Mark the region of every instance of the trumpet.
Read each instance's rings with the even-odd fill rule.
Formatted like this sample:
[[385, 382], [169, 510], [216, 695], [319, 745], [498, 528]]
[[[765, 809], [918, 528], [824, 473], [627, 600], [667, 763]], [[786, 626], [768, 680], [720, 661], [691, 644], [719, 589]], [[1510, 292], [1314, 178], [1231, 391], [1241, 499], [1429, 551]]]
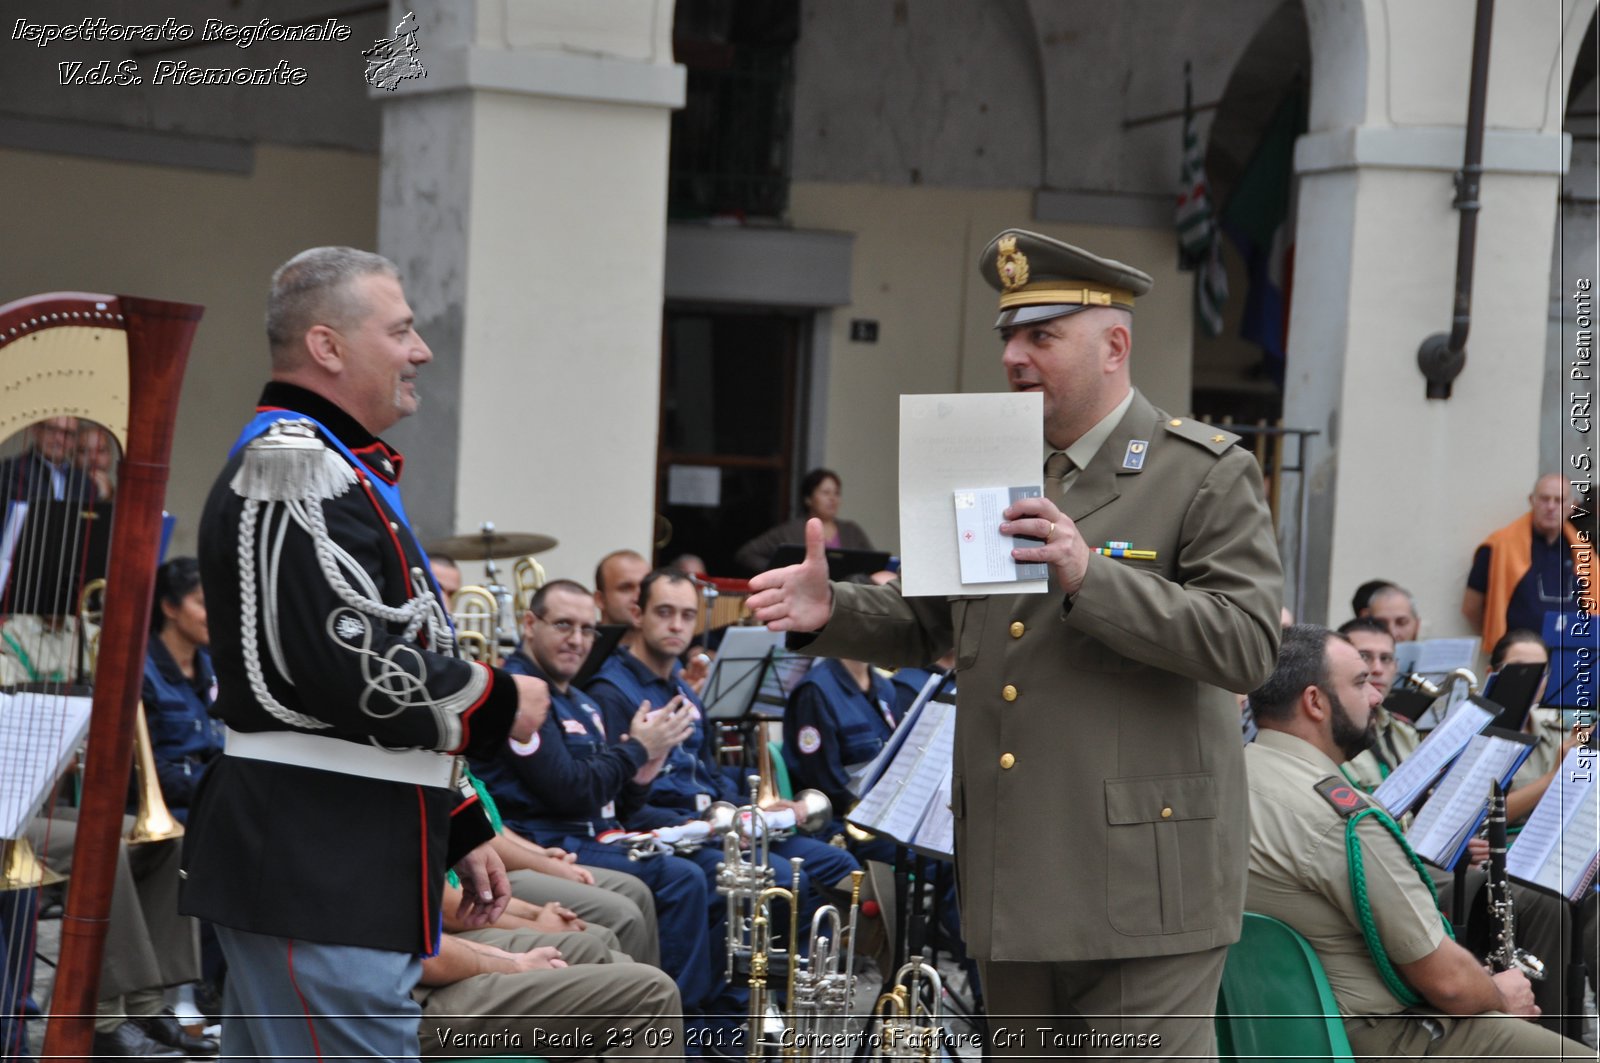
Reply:
[[[710, 823], [722, 836], [723, 860], [717, 864], [716, 891], [727, 898], [725, 977], [731, 980], [743, 969], [749, 971], [755, 952], [753, 921], [762, 896], [775, 887], [775, 870], [769, 863], [771, 831], [766, 828], [766, 815], [759, 806], [759, 778], [752, 775], [749, 779], [751, 798], [750, 805], [735, 808], [726, 802], [719, 802], [710, 809]], [[795, 883], [798, 887], [800, 860], [794, 862]]]
[[936, 968], [920, 960], [913, 960], [897, 970], [891, 989], [881, 996], [873, 1012], [880, 1025], [876, 1043], [879, 1058], [933, 1061], [939, 1057], [943, 1017], [942, 1012], [943, 982]]
[[1433, 683], [1420, 673], [1409, 673], [1401, 679], [1401, 685], [1435, 699], [1450, 693], [1455, 686], [1464, 682], [1469, 693], [1478, 693], [1480, 684], [1474, 673], [1465, 668], [1458, 668], [1446, 674], [1438, 684]]
[[807, 1050], [808, 1058], [820, 1060], [843, 1059], [846, 1054], [846, 1027], [855, 987], [854, 965], [856, 936], [863, 871], [853, 871], [848, 924], [844, 923], [836, 906], [827, 904], [813, 915], [807, 955], [799, 960], [790, 999], [795, 1045]]
[[626, 848], [628, 860], [635, 862], [661, 855], [681, 855], [698, 850], [715, 831], [707, 821], [695, 820], [679, 825], [659, 828], [649, 831], [629, 833], [623, 832], [602, 836], [599, 840], [609, 844], [620, 844]]
[[769, 885], [756, 895], [750, 921], [749, 992], [747, 1059], [759, 1059], [777, 1055], [779, 1051], [790, 1060], [794, 1059], [796, 1044], [782, 1035], [791, 1027], [780, 1011], [771, 1006], [769, 980], [776, 977], [787, 977], [785, 1001], [794, 1001], [797, 966], [791, 953], [775, 948], [771, 941], [771, 900], [783, 899], [789, 904], [789, 927], [788, 940], [792, 950], [798, 934], [799, 891], [801, 858], [792, 858], [793, 889]]

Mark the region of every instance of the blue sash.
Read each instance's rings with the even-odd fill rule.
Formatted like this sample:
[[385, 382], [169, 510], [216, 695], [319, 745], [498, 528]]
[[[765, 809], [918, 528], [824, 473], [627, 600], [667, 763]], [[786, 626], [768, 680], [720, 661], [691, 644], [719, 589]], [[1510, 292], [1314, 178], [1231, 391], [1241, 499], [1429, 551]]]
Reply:
[[[293, 420], [309, 422], [324, 440], [338, 451], [353, 468], [364, 469], [365, 465], [337, 436], [309, 415], [285, 409], [260, 410], [245, 426], [229, 451], [230, 459], [251, 441], [262, 434], [272, 425], [280, 421]], [[378, 475], [367, 476], [367, 481], [397, 518], [419, 553], [426, 557], [426, 553], [411, 527], [397, 485], [388, 482]], [[430, 570], [428, 574], [437, 596], [443, 599]]]

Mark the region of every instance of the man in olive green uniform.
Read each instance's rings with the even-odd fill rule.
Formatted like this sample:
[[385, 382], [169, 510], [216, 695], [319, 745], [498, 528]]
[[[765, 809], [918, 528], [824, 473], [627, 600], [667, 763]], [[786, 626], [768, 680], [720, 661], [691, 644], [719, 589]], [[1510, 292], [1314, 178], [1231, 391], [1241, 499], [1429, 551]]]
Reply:
[[[1247, 909], [1285, 921], [1306, 937], [1322, 962], [1357, 1057], [1593, 1056], [1590, 1050], [1528, 1020], [1540, 1015], [1527, 978], [1515, 969], [1490, 976], [1468, 951], [1449, 938], [1427, 880], [1412, 865], [1402, 842], [1367, 808], [1375, 806], [1340, 774], [1338, 764], [1363, 749], [1374, 737], [1371, 712], [1378, 699], [1361, 657], [1346, 638], [1316, 625], [1298, 625], [1285, 631], [1277, 668], [1264, 685], [1249, 696], [1261, 732], [1246, 753], [1249, 782], [1250, 837]], [[1364, 893], [1380, 946], [1395, 974], [1392, 984], [1382, 974], [1365, 938], [1356, 892]], [[1362, 856], [1363, 880], [1353, 885], [1346, 831], [1352, 820]]]
[[1389, 712], [1382, 703], [1391, 690], [1397, 674], [1394, 638], [1385, 622], [1369, 617], [1361, 617], [1346, 622], [1338, 628], [1359, 653], [1369, 672], [1369, 683], [1376, 691], [1380, 703], [1374, 711], [1377, 734], [1374, 744], [1342, 766], [1345, 776], [1370, 794], [1420, 743], [1421, 737], [1409, 722]]
[[1257, 466], [1228, 433], [1158, 410], [1130, 386], [1133, 302], [1152, 287], [1146, 273], [1037, 234], [1008, 229], [992, 241], [978, 265], [999, 292], [1003, 360], [1011, 389], [1044, 394], [1045, 495], [1008, 508], [999, 532], [1041, 540], [1013, 557], [1050, 566], [1048, 594], [911, 600], [888, 587], [827, 583], [819, 528], [808, 528], [806, 563], [755, 577], [750, 607], [774, 630], [821, 631], [812, 653], [916, 666], [955, 648], [960, 687], [952, 791], [963, 933], [970, 953], [981, 961], [994, 1050], [1004, 1053], [1104, 1052], [1112, 1036], [1142, 1055], [1215, 1054], [1212, 1017], [1226, 946], [1239, 937], [1246, 853], [1245, 794], [1236, 697], [1270, 672], [1278, 641], [1282, 574]]

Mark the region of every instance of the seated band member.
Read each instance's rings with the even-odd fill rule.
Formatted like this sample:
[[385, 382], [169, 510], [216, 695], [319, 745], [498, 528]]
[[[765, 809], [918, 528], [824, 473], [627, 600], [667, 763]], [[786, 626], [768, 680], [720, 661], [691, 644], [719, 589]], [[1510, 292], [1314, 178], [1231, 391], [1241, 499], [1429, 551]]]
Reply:
[[[544, 847], [505, 829], [493, 800], [479, 780], [473, 781], [496, 830], [493, 846], [506, 866], [514, 898], [536, 905], [556, 904], [572, 909], [583, 919], [614, 931], [624, 951], [639, 962], [660, 966], [659, 933], [651, 891], [641, 880], [627, 873], [579, 865], [575, 855], [557, 847]], [[429, 565], [446, 603], [451, 602], [462, 585], [462, 575], [456, 561], [448, 555], [429, 554]]]
[[[690, 708], [693, 723], [688, 735], [668, 752], [664, 765], [650, 784], [648, 804], [623, 818], [625, 824], [639, 830], [680, 823], [703, 815], [713, 802], [721, 800], [741, 805], [750, 803], [748, 787], [714, 762], [714, 729], [705, 722], [700, 700], [682, 678], [678, 658], [694, 632], [700, 602], [691, 579], [674, 569], [658, 569], [643, 580], [633, 612], [633, 628], [601, 667], [588, 689], [605, 712], [605, 730], [613, 743], [629, 731], [642, 706], [661, 708], [679, 699]], [[802, 872], [813, 887], [799, 913], [802, 923], [809, 919], [824, 888], [848, 893], [849, 875], [860, 866], [847, 851], [798, 833], [771, 845], [769, 857], [779, 887], [792, 888], [791, 857], [803, 858]], [[722, 851], [707, 845], [690, 856], [712, 877]], [[803, 812], [799, 805], [785, 800], [775, 807]]]
[[87, 674], [87, 648], [94, 633], [77, 629], [78, 598], [83, 586], [90, 522], [98, 499], [91, 476], [72, 462], [80, 423], [75, 417], [61, 416], [38, 421], [27, 429], [27, 448], [19, 455], [0, 461], [0, 534], [6, 552], [0, 565], [0, 684], [31, 682], [77, 682]]
[[1382, 703], [1389, 695], [1397, 674], [1394, 637], [1385, 622], [1371, 617], [1362, 617], [1345, 622], [1337, 629], [1359, 653], [1369, 672], [1369, 682], [1377, 692], [1379, 703], [1374, 711], [1376, 737], [1373, 745], [1343, 766], [1346, 776], [1367, 792], [1374, 790], [1420, 744], [1421, 736], [1409, 722], [1391, 713]]
[[550, 1060], [601, 1058], [683, 1058], [684, 1048], [681, 1008], [676, 989], [667, 974], [642, 964], [613, 963], [592, 943], [569, 941], [558, 949], [545, 943], [545, 936], [524, 931], [483, 930], [445, 936], [439, 955], [424, 960], [421, 982], [412, 995], [422, 1005], [421, 1042], [425, 1057], [480, 1056], [490, 1053], [520, 1052]]
[[493, 795], [479, 778], [467, 773], [497, 831], [492, 843], [506, 867], [513, 895], [507, 913], [519, 905], [568, 911], [590, 925], [590, 929], [614, 937], [615, 947], [640, 963], [661, 967], [659, 934], [653, 894], [647, 884], [631, 874], [600, 867], [584, 867], [576, 863], [576, 855], [557, 847], [545, 848], [506, 828]]
[[[1589, 1050], [1527, 1020], [1539, 1015], [1527, 977], [1515, 970], [1490, 975], [1468, 951], [1450, 939], [1428, 882], [1391, 820], [1339, 774], [1338, 763], [1359, 753], [1373, 738], [1371, 711], [1378, 697], [1359, 654], [1344, 637], [1315, 625], [1298, 625], [1285, 631], [1275, 672], [1249, 697], [1261, 732], [1245, 752], [1249, 789], [1250, 835], [1246, 909], [1278, 918], [1306, 936], [1326, 971], [1354, 1052], [1360, 1057], [1501, 1056], [1533, 1057]], [[1364, 874], [1356, 881], [1347, 845], [1360, 845]]]
[[[1370, 793], [1420, 745], [1421, 737], [1407, 721], [1387, 711], [1381, 703], [1391, 689], [1396, 673], [1393, 637], [1385, 624], [1369, 616], [1345, 622], [1338, 630], [1358, 652], [1368, 669], [1368, 682], [1381, 702], [1373, 712], [1374, 738], [1369, 747], [1340, 766], [1345, 778]], [[1551, 961], [1569, 954], [1571, 940], [1567, 905], [1550, 896], [1512, 883], [1519, 939], [1535, 954]], [[1470, 840], [1465, 872], [1458, 878], [1454, 870], [1425, 865], [1438, 895], [1441, 910], [1459, 924], [1478, 918], [1483, 905], [1480, 896], [1486, 876], [1489, 843], [1480, 836]], [[1542, 786], [1523, 787], [1530, 778], [1520, 769], [1507, 795], [1508, 823], [1515, 824], [1530, 812], [1543, 792]], [[1547, 1012], [1557, 1011], [1564, 1001], [1565, 961], [1547, 979], [1533, 985], [1537, 1003]], [[1553, 747], [1541, 742], [1524, 766], [1540, 757], [1552, 774], [1566, 748], [1558, 740]], [[1596, 904], [1590, 903], [1584, 920], [1589, 942], [1594, 940]], [[1547, 1017], [1540, 1021], [1551, 1028], [1559, 1027], [1559, 1019]], [[1545, 659], [1543, 645], [1535, 639], [1538, 660]], [[1533, 659], [1533, 655], [1518, 655], [1518, 659]], [[1490, 661], [1496, 669], [1502, 662]]]
[[200, 585], [199, 564], [194, 557], [171, 558], [158, 568], [142, 691], [148, 731], [163, 799], [176, 820], [186, 822], [190, 802], [208, 765], [222, 753], [225, 727], [207, 712], [216, 695], [216, 681], [206, 648], [209, 644], [204, 594]]
[[631, 549], [619, 549], [606, 555], [596, 566], [594, 599], [600, 610], [602, 623], [631, 625], [631, 609], [636, 605], [640, 583], [650, 573], [650, 566], [643, 556]]
[[816, 789], [829, 797], [835, 817], [827, 832], [830, 836], [844, 830], [843, 817], [858, 797], [850, 788], [850, 780], [876, 757], [899, 723], [894, 685], [864, 662], [841, 659], [819, 658], [790, 693], [783, 720], [783, 752], [793, 790]]
[[955, 653], [950, 651], [925, 668], [907, 666], [896, 669], [889, 677], [894, 689], [896, 719], [903, 719], [914, 704], [929, 679], [936, 674], [942, 677], [951, 677], [938, 689], [947, 694], [954, 690], [955, 680], [950, 675], [955, 665]]
[[627, 722], [632, 740], [608, 745], [601, 710], [591, 697], [570, 685], [594, 640], [595, 604], [585, 588], [571, 581], [555, 580], [538, 589], [522, 622], [523, 641], [503, 666], [508, 672], [541, 678], [550, 686], [552, 712], [531, 742], [504, 744], [492, 758], [475, 759], [473, 768], [494, 797], [507, 828], [542, 845], [557, 845], [577, 855], [580, 862], [634, 875], [652, 888], [661, 935], [662, 967], [676, 980], [686, 1009], [699, 1010], [713, 998], [722, 957], [711, 957], [707, 911], [711, 901], [705, 877], [696, 866], [672, 854], [631, 862], [624, 849], [596, 841], [598, 835], [622, 829], [618, 811], [627, 803], [643, 801], [642, 778], [646, 782], [688, 726], [686, 713], [639, 713]]

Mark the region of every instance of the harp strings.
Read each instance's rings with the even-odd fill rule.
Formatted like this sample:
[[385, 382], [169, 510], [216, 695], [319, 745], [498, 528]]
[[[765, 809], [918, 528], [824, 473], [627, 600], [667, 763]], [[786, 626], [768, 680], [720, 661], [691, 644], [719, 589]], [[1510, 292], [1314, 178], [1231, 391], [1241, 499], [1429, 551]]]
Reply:
[[[76, 448], [86, 429], [102, 427], [96, 422], [80, 418], [77, 433], [49, 441], [65, 453], [57, 474], [42, 466], [28, 463], [26, 451], [42, 448], [45, 434], [60, 429], [46, 422], [39, 433], [24, 431], [20, 448], [14, 436], [3, 449], [15, 453], [10, 475], [0, 486], [0, 531], [16, 520], [8, 575], [0, 609], [0, 636], [28, 688], [51, 696], [80, 692], [92, 679], [91, 633], [83, 591], [90, 578], [91, 546], [96, 522], [109, 519], [110, 507], [96, 507], [101, 500], [90, 468], [80, 466]], [[0, 1020], [0, 1057], [27, 1052], [23, 1006], [32, 986], [42, 885], [23, 879], [0, 891], [0, 923], [5, 927], [0, 949], [0, 1008], [10, 1013]], [[0, 750], [0, 764], [37, 765], [52, 759], [64, 740], [67, 717], [62, 713], [27, 714], [5, 729], [8, 748]], [[22, 822], [19, 838], [33, 837], [38, 868], [48, 868], [54, 822], [51, 813], [58, 800], [61, 778], [50, 784], [43, 806], [32, 821]], [[19, 712], [16, 701], [6, 703], [5, 712]]]

